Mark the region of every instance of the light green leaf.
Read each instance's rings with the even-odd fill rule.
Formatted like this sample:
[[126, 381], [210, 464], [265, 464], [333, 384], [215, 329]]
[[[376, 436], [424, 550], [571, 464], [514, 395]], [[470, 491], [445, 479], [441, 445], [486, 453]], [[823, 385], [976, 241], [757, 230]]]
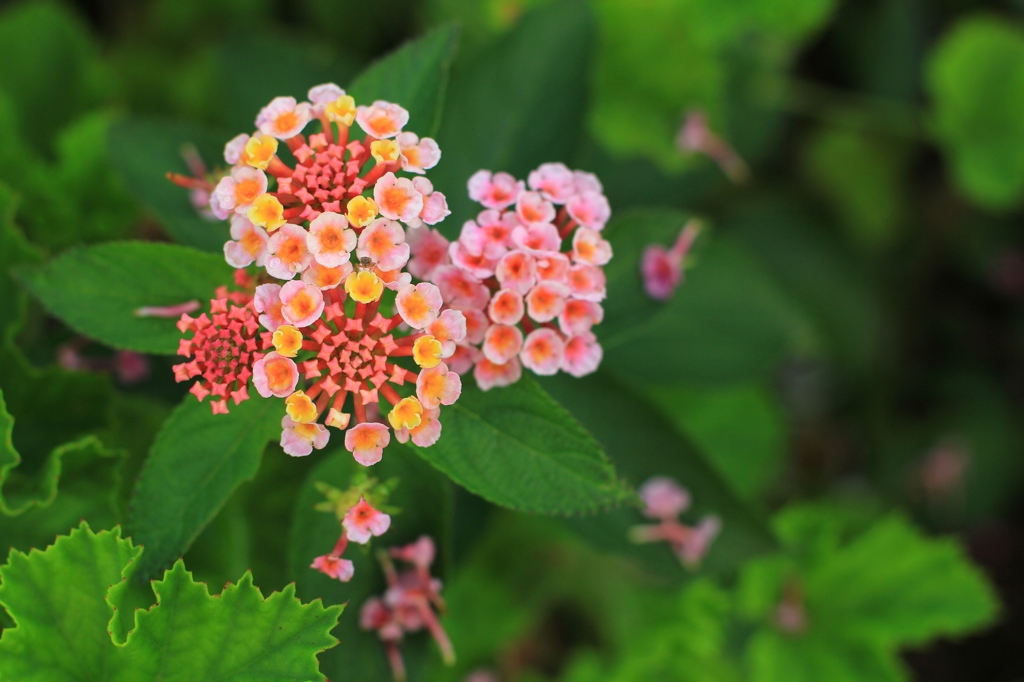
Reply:
[[121, 539], [119, 529], [94, 534], [84, 522], [67, 536], [60, 536], [46, 551], [32, 550], [28, 554], [12, 550], [6, 564], [0, 567], [0, 603], [17, 623], [17, 627], [4, 630], [0, 639], [0, 679], [21, 680], [28, 682], [96, 682], [112, 679], [109, 671], [115, 667], [116, 650], [106, 630], [113, 614], [105, 599], [108, 589], [121, 581], [126, 567], [137, 559], [141, 552], [131, 541]]
[[479, 169], [508, 172], [520, 178], [543, 162], [569, 159], [582, 137], [588, 78], [587, 64], [593, 37], [593, 22], [586, 2], [560, 1], [532, 10], [521, 19], [515, 28], [479, 53], [468, 54], [455, 65], [439, 141], [444, 156], [430, 176], [436, 187], [444, 192], [454, 216], [441, 226], [451, 234], [475, 211], [467, 195], [466, 180]]
[[335, 645], [338, 641], [329, 634], [342, 611], [340, 606], [325, 608], [321, 603], [301, 604], [295, 597], [295, 585], [291, 584], [265, 598], [253, 584], [251, 573], [246, 572], [237, 583], [228, 585], [217, 597], [211, 597], [205, 585], [194, 582], [180, 559], [160, 580], [153, 583], [158, 605], [148, 610], [136, 612], [135, 629], [129, 633], [123, 649], [119, 650], [117, 673], [110, 678], [118, 682], [133, 682], [140, 679], [165, 680], [169, 682], [192, 682], [196, 680], [218, 680], [244, 682], [255, 679], [277, 681], [326, 679], [319, 672], [317, 654]]
[[774, 369], [787, 352], [811, 342], [812, 332], [801, 315], [750, 255], [726, 237], [704, 231], [698, 236], [692, 268], [686, 269], [685, 280], [668, 302], [655, 301], [644, 292], [640, 270], [641, 253], [648, 243], [671, 247], [689, 216], [672, 211], [630, 211], [613, 218], [604, 233], [613, 246], [615, 256], [606, 267], [608, 294], [605, 320], [595, 331], [605, 350], [603, 367], [628, 381], [643, 380], [655, 383], [686, 381], [697, 383], [728, 383], [761, 378]]
[[174, 305], [196, 300], [205, 308], [217, 287], [231, 282], [231, 270], [222, 257], [175, 245], [145, 242], [114, 242], [66, 252], [40, 268], [24, 268], [18, 271], [19, 281], [53, 313], [76, 330], [113, 347], [151, 353], [174, 354], [181, 336], [174, 318], [138, 317], [134, 312], [141, 307]]
[[794, 636], [775, 631], [761, 630], [752, 637], [747, 649], [748, 682], [820, 682], [824, 680], [831, 682], [905, 682], [909, 677], [894, 653], [860, 642], [838, 642], [816, 635]]
[[169, 172], [191, 175], [182, 153], [186, 146], [195, 146], [209, 169], [224, 165], [223, 156], [223, 145], [237, 133], [223, 133], [187, 123], [145, 119], [115, 121], [110, 129], [108, 142], [111, 162], [131, 194], [150, 210], [171, 236], [180, 243], [210, 252], [221, 253], [225, 242], [230, 237], [227, 221], [214, 221], [203, 218], [191, 204], [188, 191], [170, 182], [165, 176]]
[[[924, 644], [935, 638], [962, 635], [991, 623], [999, 607], [994, 592], [982, 573], [968, 561], [962, 548], [954, 540], [927, 538], [897, 513], [872, 522], [869, 507], [823, 503], [791, 506], [776, 516], [776, 527], [788, 552], [753, 562], [743, 569], [737, 595], [737, 611], [743, 619], [760, 624], [746, 651], [750, 677], [754, 682], [838, 680], [852, 682], [908, 679], [898, 660], [900, 648]], [[777, 623], [777, 609], [784, 599], [803, 612], [803, 625], [785, 631]]]
[[1018, 205], [1024, 190], [1024, 50], [1024, 31], [1014, 24], [994, 17], [975, 17], [960, 20], [933, 50], [927, 66], [926, 85], [933, 101], [933, 131], [948, 158], [954, 180], [967, 197], [986, 208], [1003, 209]]
[[133, 538], [148, 548], [139, 568], [140, 576], [149, 577], [181, 555], [220, 509], [237, 486], [255, 475], [266, 443], [280, 434], [280, 421], [283, 410], [279, 400], [256, 398], [232, 406], [228, 415], [212, 415], [209, 403], [200, 403], [188, 394], [160, 431], [136, 483], [127, 526]]
[[849, 638], [895, 646], [921, 644], [936, 637], [962, 634], [991, 623], [998, 609], [998, 602], [992, 588], [979, 569], [969, 562], [962, 547], [952, 539], [928, 539], [900, 516], [889, 516], [831, 557], [807, 577], [806, 592], [812, 615], [827, 628]]
[[359, 104], [368, 104], [374, 100], [381, 99], [400, 104], [410, 112], [409, 129], [414, 131], [422, 137], [435, 135], [440, 125], [445, 93], [448, 82], [448, 71], [454, 56], [458, 32], [452, 25], [436, 29], [418, 40], [409, 43], [375, 63], [357, 77], [348, 91]]
[[[314, 485], [319, 481], [344, 490], [351, 484], [353, 476], [364, 469], [348, 452], [339, 448], [322, 459], [310, 473], [296, 500], [289, 537], [288, 560], [291, 575], [296, 581], [299, 595], [304, 598], [322, 597], [326, 604], [348, 603], [352, 615], [342, 620], [335, 632], [342, 644], [322, 656], [322, 670], [334, 682], [358, 682], [390, 679], [390, 668], [378, 635], [359, 629], [357, 613], [369, 596], [383, 594], [386, 585], [380, 566], [372, 550], [414, 542], [420, 535], [430, 535], [438, 544], [438, 555], [431, 573], [444, 579], [451, 560], [450, 527], [453, 505], [451, 484], [407, 448], [392, 441], [379, 463], [369, 473], [383, 482], [396, 477], [399, 482], [389, 499], [389, 504], [399, 508], [386, 534], [365, 548], [351, 543], [344, 556], [354, 562], [355, 572], [351, 581], [345, 583], [329, 578], [309, 566], [314, 558], [329, 552], [342, 531], [335, 515], [315, 510], [313, 506], [324, 498]], [[403, 655], [412, 679], [428, 679], [417, 675], [435, 644], [423, 633], [407, 636], [402, 643]]]
[[443, 436], [430, 448], [415, 448], [421, 456], [466, 489], [496, 504], [523, 511], [551, 514], [569, 514], [594, 511], [634, 499], [634, 494], [617, 480], [614, 468], [596, 441], [574, 418], [531, 379], [525, 378], [512, 386], [486, 392], [467, 385], [458, 402], [443, 411]]
[[204, 585], [195, 583], [180, 561], [152, 586], [158, 603], [146, 611], [136, 611], [133, 629], [124, 640], [116, 611], [127, 606], [124, 600], [129, 577], [136, 571], [142, 548], [120, 537], [120, 529], [93, 533], [85, 523], [43, 551], [11, 552], [8, 563], [0, 567], [0, 601], [17, 624], [0, 636], [0, 678], [30, 682], [133, 682], [140, 679], [185, 682], [202, 680], [286, 682], [292, 680], [322, 680], [315, 655], [337, 643], [329, 633], [341, 612], [341, 607], [324, 608], [321, 603], [301, 604], [294, 596], [293, 585], [265, 599], [247, 574], [213, 598]]
[[670, 621], [628, 643], [625, 652], [611, 669], [585, 675], [582, 670], [573, 671], [565, 682], [631, 682], [639, 680], [657, 680], [661, 682], [738, 682], [741, 678], [725, 654], [725, 636], [730, 603], [729, 594], [709, 580], [700, 580], [689, 586], [678, 596], [675, 617]]

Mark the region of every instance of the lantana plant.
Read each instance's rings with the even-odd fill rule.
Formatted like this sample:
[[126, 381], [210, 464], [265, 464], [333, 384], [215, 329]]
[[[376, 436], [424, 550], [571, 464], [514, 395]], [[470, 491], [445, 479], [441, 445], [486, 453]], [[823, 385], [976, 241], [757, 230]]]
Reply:
[[[230, 240], [224, 244], [224, 259], [236, 271], [233, 291], [221, 286], [206, 312], [194, 317], [195, 303], [147, 310], [146, 315], [179, 316], [179, 354], [189, 359], [173, 367], [177, 382], [196, 380], [189, 391], [201, 402], [208, 398], [215, 416], [250, 398], [250, 385], [261, 398], [284, 398], [280, 445], [286, 454], [299, 458], [329, 445], [331, 428], [344, 432], [344, 447], [366, 468], [379, 462], [391, 438], [428, 448], [441, 438], [440, 410], [460, 398], [463, 374], [471, 371], [480, 389], [487, 390], [519, 381], [523, 366], [542, 376], [564, 371], [579, 378], [597, 370], [603, 353], [592, 328], [602, 320], [606, 287], [603, 267], [612, 259], [612, 246], [600, 235], [612, 212], [597, 176], [556, 163], [543, 163], [522, 182], [503, 172], [479, 171], [467, 180], [468, 194], [485, 209], [462, 226], [459, 238], [451, 243], [434, 227], [450, 214], [445, 196], [424, 176], [442, 156], [436, 141], [405, 130], [410, 114], [398, 104], [380, 100], [362, 106], [334, 83], [310, 88], [307, 102], [278, 96], [257, 114], [254, 132], [230, 139], [223, 150], [228, 169], [212, 179], [198, 163], [195, 177], [170, 174], [168, 179], [189, 190], [199, 213], [230, 222]], [[429, 576], [435, 544], [425, 535], [416, 543], [380, 556], [390, 586], [383, 599], [364, 604], [361, 624], [381, 634], [397, 680], [405, 675], [397, 644], [403, 633], [428, 628], [448, 662], [455, 660], [452, 646], [431, 607], [443, 608], [439, 582]], [[351, 581], [356, 567], [344, 554], [350, 542], [365, 544], [388, 531], [392, 517], [381, 508], [389, 489], [363, 474], [344, 492], [319, 483], [328, 500], [317, 508], [335, 512], [343, 529], [331, 552], [314, 558], [311, 567], [341, 582]], [[413, 562], [415, 569], [399, 575], [391, 565], [391, 557]]]

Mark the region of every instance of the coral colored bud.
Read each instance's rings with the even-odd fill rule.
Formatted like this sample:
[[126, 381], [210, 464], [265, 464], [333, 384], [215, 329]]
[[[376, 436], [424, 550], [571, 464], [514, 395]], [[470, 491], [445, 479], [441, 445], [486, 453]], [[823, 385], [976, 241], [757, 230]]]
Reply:
[[273, 333], [272, 342], [275, 348], [280, 355], [289, 358], [294, 358], [301, 347], [302, 341], [302, 335], [297, 328], [291, 325], [282, 325]]
[[428, 335], [424, 335], [416, 340], [413, 347], [413, 360], [421, 367], [427, 369], [435, 367], [440, 363], [443, 350], [442, 345], [439, 341], [432, 336]]
[[357, 196], [349, 201], [346, 215], [350, 224], [356, 227], [361, 228], [367, 226], [375, 219], [378, 214], [378, 208], [374, 199], [362, 196]]
[[345, 290], [354, 300], [360, 303], [370, 303], [379, 299], [383, 293], [384, 285], [381, 279], [371, 271], [361, 271], [350, 274], [345, 281]]
[[357, 113], [354, 98], [349, 95], [341, 95], [335, 100], [326, 105], [324, 111], [328, 119], [333, 122], [341, 124], [345, 126], [351, 126]]
[[317, 417], [317, 411], [313, 402], [302, 390], [298, 390], [286, 398], [286, 411], [291, 419], [300, 424], [309, 424], [315, 421]]
[[377, 163], [387, 163], [399, 160], [401, 153], [400, 147], [396, 141], [388, 139], [386, 140], [377, 140], [372, 142], [370, 146], [371, 154]]
[[388, 420], [394, 429], [410, 429], [414, 428], [420, 424], [422, 420], [423, 407], [417, 398], [410, 396], [399, 401], [388, 414]]
[[266, 170], [277, 151], [279, 143], [277, 139], [269, 135], [263, 134], [258, 134], [248, 139], [239, 160], [246, 165], [262, 170]]
[[283, 216], [284, 211], [283, 207], [277, 198], [269, 194], [262, 194], [255, 199], [252, 206], [247, 213], [249, 220], [255, 225], [265, 228], [268, 232], [272, 232], [284, 225], [286, 221]]

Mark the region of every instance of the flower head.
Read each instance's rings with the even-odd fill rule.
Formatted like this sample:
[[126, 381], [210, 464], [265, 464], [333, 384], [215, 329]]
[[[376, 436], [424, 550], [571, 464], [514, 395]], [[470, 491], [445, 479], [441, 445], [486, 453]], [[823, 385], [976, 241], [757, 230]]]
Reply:
[[[462, 350], [457, 342], [450, 364], [463, 372], [475, 364], [474, 376], [484, 390], [517, 381], [524, 367], [542, 375], [564, 371], [576, 377], [595, 372], [604, 354], [592, 329], [604, 318], [601, 302], [607, 294], [603, 268], [612, 258], [611, 244], [599, 234], [611, 214], [600, 181], [590, 173], [574, 171], [559, 163], [544, 164], [528, 175], [528, 185], [507, 174], [482, 170], [471, 176], [468, 186], [470, 197], [485, 206], [477, 219], [465, 222], [458, 240], [448, 245], [448, 265], [443, 257], [440, 239], [418, 236], [414, 254], [424, 242], [424, 275], [437, 285], [447, 306], [462, 311], [467, 326]], [[481, 344], [482, 353], [471, 353], [469, 344]]]
[[689, 526], [679, 521], [679, 516], [689, 508], [691, 499], [688, 492], [672, 479], [658, 476], [650, 479], [638, 490], [645, 507], [642, 513], [649, 518], [658, 520], [656, 524], [637, 526], [631, 529], [630, 535], [634, 542], [667, 542], [682, 564], [688, 568], [695, 568], [706, 554], [711, 543], [721, 530], [721, 521], [716, 515], [705, 516], [696, 526]]
[[249, 397], [247, 388], [249, 379], [252, 375], [251, 364], [259, 348], [257, 338], [258, 324], [250, 307], [235, 305], [226, 296], [211, 300], [210, 314], [203, 313], [197, 319], [183, 313], [178, 323], [179, 331], [192, 333], [191, 338], [181, 338], [178, 354], [191, 360], [174, 366], [175, 379], [179, 382], [197, 378], [190, 391], [200, 402], [212, 394], [211, 408], [214, 414], [228, 412], [228, 398], [238, 404]]

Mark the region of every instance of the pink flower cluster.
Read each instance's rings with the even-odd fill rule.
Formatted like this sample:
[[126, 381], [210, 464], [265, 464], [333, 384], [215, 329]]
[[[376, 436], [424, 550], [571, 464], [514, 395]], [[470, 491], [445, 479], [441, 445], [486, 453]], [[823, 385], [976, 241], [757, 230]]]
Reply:
[[[398, 644], [406, 633], [427, 629], [436, 641], [445, 662], [450, 665], [456, 660], [453, 647], [435, 612], [444, 612], [445, 606], [440, 594], [441, 582], [430, 575], [430, 567], [435, 557], [435, 544], [429, 536], [421, 536], [417, 541], [408, 545], [391, 549], [381, 557], [388, 587], [382, 598], [373, 597], [364, 604], [360, 616], [360, 625], [365, 630], [375, 630], [385, 646], [395, 679], [405, 680], [405, 670]], [[408, 563], [410, 567], [400, 572], [395, 569], [392, 558]]]
[[655, 477], [648, 480], [638, 492], [645, 505], [643, 514], [659, 523], [634, 527], [630, 534], [634, 542], [667, 542], [683, 564], [689, 568], [696, 567], [704, 557], [711, 543], [721, 530], [721, 520], [715, 516], [707, 516], [695, 526], [688, 526], [679, 521], [679, 516], [690, 507], [691, 499], [689, 493], [675, 481], [666, 477]]
[[[345, 432], [345, 447], [366, 467], [378, 462], [391, 436], [426, 447], [440, 438], [440, 406], [452, 404], [461, 394], [461, 379], [444, 361], [466, 337], [466, 321], [459, 310], [444, 310], [440, 289], [431, 283], [414, 284], [405, 269], [411, 253], [405, 229], [437, 224], [449, 214], [445, 198], [423, 174], [441, 159], [437, 143], [404, 130], [410, 114], [397, 104], [380, 101], [361, 107], [339, 87], [330, 83], [311, 88], [306, 102], [279, 96], [259, 112], [253, 135], [241, 134], [226, 144], [224, 156], [231, 169], [214, 187], [208, 180], [171, 175], [173, 181], [192, 190], [207, 190], [213, 215], [230, 221], [231, 240], [224, 245], [225, 260], [235, 268], [261, 267], [250, 315], [265, 330], [236, 373], [238, 399], [243, 399], [249, 373], [260, 396], [285, 398], [281, 446], [291, 456], [303, 456], [328, 445], [331, 426]], [[381, 400], [390, 404], [385, 424], [371, 417]], [[290, 166], [277, 154], [283, 142], [295, 164]], [[383, 297], [385, 290], [395, 291], [393, 303]], [[227, 410], [223, 400], [214, 409]]]
[[468, 180], [469, 196], [485, 209], [463, 225], [459, 238], [451, 243], [436, 231], [423, 227], [410, 231], [410, 273], [437, 285], [448, 309], [460, 311], [466, 319], [466, 338], [457, 343], [449, 365], [461, 375], [472, 368], [478, 385], [484, 390], [513, 383], [521, 377], [523, 366], [539, 375], [552, 375], [561, 370], [579, 378], [598, 369], [603, 352], [591, 328], [603, 320], [602, 302], [606, 295], [604, 267], [613, 255], [611, 245], [600, 235], [611, 214], [600, 182], [593, 174], [571, 170], [561, 163], [545, 163], [530, 173], [525, 183], [506, 173], [479, 171]]

